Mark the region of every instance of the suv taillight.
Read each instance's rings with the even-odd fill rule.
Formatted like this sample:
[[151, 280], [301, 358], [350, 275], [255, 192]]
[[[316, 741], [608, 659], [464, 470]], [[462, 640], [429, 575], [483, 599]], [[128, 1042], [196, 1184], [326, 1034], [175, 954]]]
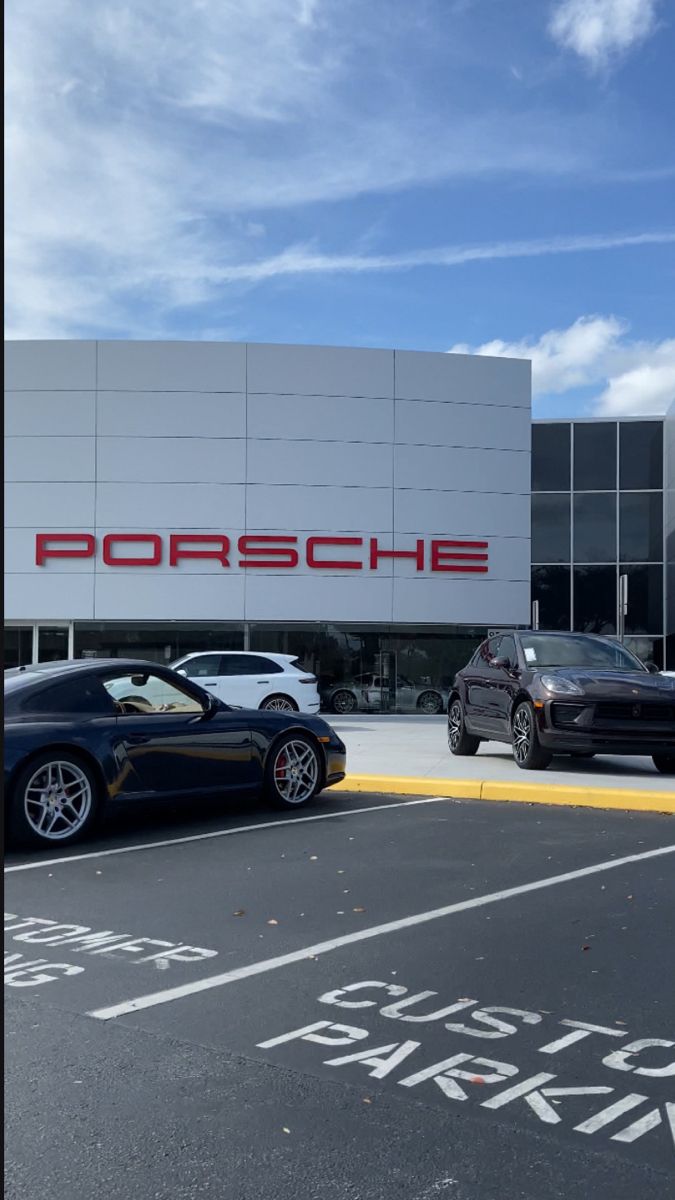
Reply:
[[304, 684], [317, 684], [317, 677], [313, 676], [307, 676], [300, 678], [298, 682]]

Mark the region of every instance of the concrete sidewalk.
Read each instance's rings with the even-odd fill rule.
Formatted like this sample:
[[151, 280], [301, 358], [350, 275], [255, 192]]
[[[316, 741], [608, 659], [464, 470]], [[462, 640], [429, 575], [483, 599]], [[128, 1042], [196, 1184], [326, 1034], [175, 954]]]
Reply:
[[546, 771], [523, 771], [515, 765], [509, 745], [493, 742], [483, 743], [474, 757], [453, 757], [447, 748], [446, 717], [353, 714], [349, 716], [327, 718], [346, 743], [348, 752], [348, 778], [342, 787], [365, 791], [400, 790], [410, 795], [439, 791], [439, 784], [451, 795], [501, 799], [541, 800], [546, 803], [574, 803], [675, 812], [675, 777], [658, 773], [650, 758], [600, 756], [591, 760], [580, 760], [565, 756], [556, 757]]

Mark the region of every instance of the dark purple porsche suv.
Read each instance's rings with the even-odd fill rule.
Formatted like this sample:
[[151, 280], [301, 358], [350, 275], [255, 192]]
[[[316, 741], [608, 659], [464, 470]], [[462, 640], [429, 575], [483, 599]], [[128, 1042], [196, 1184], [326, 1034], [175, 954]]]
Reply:
[[516, 764], [523, 769], [545, 769], [555, 753], [589, 758], [596, 754], [651, 756], [657, 769], [665, 774], [675, 774], [675, 679], [659, 673], [655, 664], [644, 664], [617, 641], [589, 634], [534, 631], [507, 631], [486, 639], [455, 678], [448, 702], [448, 739], [451, 752], [459, 756], [474, 755], [483, 739], [511, 743]]

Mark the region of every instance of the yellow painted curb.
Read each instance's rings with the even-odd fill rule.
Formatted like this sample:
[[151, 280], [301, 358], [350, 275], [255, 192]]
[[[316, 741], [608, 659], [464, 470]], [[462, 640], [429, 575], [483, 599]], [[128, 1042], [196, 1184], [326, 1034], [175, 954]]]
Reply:
[[363, 793], [384, 793], [417, 796], [435, 795], [450, 798], [475, 799], [630, 810], [675, 814], [675, 792], [621, 788], [585, 787], [528, 782], [516, 783], [501, 781], [468, 779], [366, 775], [352, 775], [330, 789]]

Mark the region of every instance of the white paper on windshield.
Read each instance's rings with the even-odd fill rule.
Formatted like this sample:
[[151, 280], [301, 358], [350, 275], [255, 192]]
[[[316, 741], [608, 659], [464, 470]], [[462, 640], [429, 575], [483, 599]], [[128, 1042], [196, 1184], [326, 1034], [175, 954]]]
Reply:
[[536, 653], [534, 648], [530, 647], [525, 647], [524, 650], [526, 661], [529, 663], [536, 662]]

